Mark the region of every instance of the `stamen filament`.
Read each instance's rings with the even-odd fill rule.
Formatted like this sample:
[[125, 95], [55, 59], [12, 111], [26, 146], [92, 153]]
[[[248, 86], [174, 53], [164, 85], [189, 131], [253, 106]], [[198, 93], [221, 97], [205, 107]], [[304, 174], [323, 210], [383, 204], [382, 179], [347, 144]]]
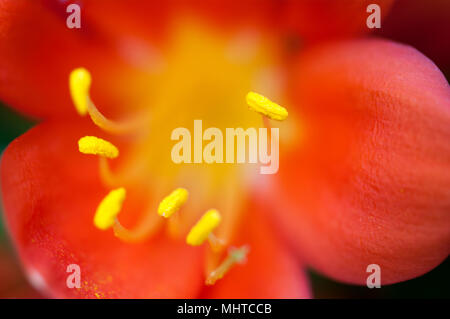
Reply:
[[107, 141], [97, 137], [93, 136], [86, 136], [79, 139], [78, 143], [79, 151], [84, 154], [100, 155], [104, 157], [113, 159], [118, 157], [119, 153], [118, 148], [111, 143]]
[[243, 246], [239, 248], [230, 248], [227, 258], [214, 270], [207, 276], [205, 283], [207, 285], [214, 285], [216, 281], [224, 277], [224, 276], [231, 268], [233, 266], [237, 263], [241, 264], [245, 262], [247, 255], [249, 251], [249, 246]]
[[107, 159], [103, 157], [99, 157], [99, 174], [102, 181], [105, 185], [111, 187], [115, 187], [126, 184], [131, 184], [135, 183], [139, 178], [142, 182], [142, 170], [137, 164], [131, 165], [127, 161], [127, 166], [121, 166], [121, 169], [112, 170]]
[[105, 131], [114, 134], [124, 134], [137, 131], [139, 127], [142, 127], [144, 123], [143, 119], [146, 118], [141, 116], [127, 120], [124, 120], [119, 122], [108, 119], [100, 112], [92, 101], [88, 95], [87, 113], [88, 112], [93, 122], [99, 127]]
[[117, 180], [116, 176], [113, 173], [110, 167], [107, 159], [103, 157], [99, 157], [99, 170], [101, 179], [105, 185], [110, 186], [114, 186], [118, 184], [120, 184]]
[[212, 250], [215, 252], [220, 252], [223, 248], [225, 245], [225, 241], [217, 237], [212, 233], [210, 233], [208, 237], [208, 241]]
[[162, 220], [151, 210], [145, 214], [144, 220], [143, 218], [136, 227], [132, 229], [128, 229], [121, 224], [117, 218], [115, 219], [113, 228], [115, 236], [121, 240], [128, 243], [138, 243], [142, 242], [150, 237], [156, 233], [162, 224]]
[[[115, 236], [121, 240], [128, 243], [138, 243], [142, 242], [146, 240], [155, 234], [160, 228], [164, 221], [156, 214], [157, 204], [152, 202], [151, 201], [141, 218], [133, 228], [127, 228], [121, 224], [118, 218], [115, 219], [113, 228]], [[160, 197], [160, 194], [154, 194], [153, 198], [157, 198]]]
[[192, 228], [187, 236], [186, 240], [187, 244], [194, 246], [198, 246], [202, 244], [208, 237], [211, 233], [219, 224], [221, 220], [221, 217], [218, 211], [214, 209], [209, 209], [201, 218]]
[[268, 139], [270, 142], [270, 137], [272, 125], [271, 124], [269, 118], [263, 115], [262, 114], [262, 119], [263, 125], [268, 131]]
[[183, 221], [181, 219], [180, 215], [176, 212], [168, 221], [166, 231], [169, 237], [176, 240], [180, 238], [182, 230]]
[[232, 238], [235, 230], [237, 229], [237, 225], [243, 208], [242, 205], [243, 201], [243, 197], [245, 197], [245, 190], [235, 177], [230, 179], [224, 184], [219, 204], [221, 208], [226, 214], [224, 218], [220, 228], [217, 232], [217, 236], [224, 242], [224, 246], [228, 244]]
[[257, 93], [253, 92], [249, 92], [246, 97], [247, 104], [252, 110], [257, 112], [274, 120], [281, 121], [285, 120], [288, 116], [288, 111], [283, 107], [273, 102], [267, 98]]

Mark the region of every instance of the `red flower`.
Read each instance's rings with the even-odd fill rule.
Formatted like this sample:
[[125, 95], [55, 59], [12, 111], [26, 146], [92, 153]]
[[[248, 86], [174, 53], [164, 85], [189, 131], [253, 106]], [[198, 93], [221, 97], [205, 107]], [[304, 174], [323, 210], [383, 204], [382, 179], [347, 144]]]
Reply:
[[[382, 285], [410, 279], [429, 271], [448, 256], [450, 243], [450, 145], [450, 94], [447, 82], [433, 63], [412, 48], [384, 40], [372, 39], [343, 41], [304, 48], [300, 54], [287, 54], [283, 42], [286, 30], [302, 31], [301, 24], [284, 24], [290, 3], [274, 1], [214, 2], [190, 1], [145, 2], [141, 1], [84, 1], [81, 30], [65, 28], [65, 8], [50, 1], [4, 0], [0, 2], [0, 97], [17, 109], [44, 120], [40, 124], [10, 144], [1, 161], [2, 193], [8, 228], [28, 274], [49, 296], [98, 298], [189, 297], [250, 297], [255, 298], [310, 297], [309, 288], [301, 261], [338, 280], [365, 285], [367, 264], [380, 264]], [[193, 119], [202, 118], [206, 125], [218, 127], [258, 127], [260, 118], [245, 108], [245, 93], [258, 89], [288, 107], [290, 117], [279, 125], [282, 140], [279, 172], [269, 178], [248, 165], [210, 164], [174, 164], [170, 158], [170, 133], [175, 127], [192, 125]], [[246, 263], [232, 267], [212, 286], [205, 286], [205, 280], [227, 260], [241, 259], [221, 248], [218, 252], [208, 246], [191, 247], [183, 241], [190, 227], [212, 206], [220, 212], [223, 220], [215, 233], [228, 247], [249, 247]], [[137, 115], [147, 125], [133, 128], [132, 134], [114, 134], [121, 130], [98, 115], [91, 116], [104, 130], [75, 113], [68, 86], [69, 73], [81, 65], [92, 73], [91, 98], [106, 117], [119, 119]], [[93, 220], [96, 208], [110, 189], [126, 188], [126, 200], [118, 218], [128, 231], [116, 223], [113, 231], [96, 229]], [[84, 136], [98, 136], [119, 147], [119, 157], [109, 161], [80, 153], [76, 143]], [[178, 186], [189, 190], [189, 198], [176, 217], [166, 220], [155, 214], [160, 200]], [[67, 265], [78, 264], [81, 270], [81, 288], [67, 288]], [[326, 16], [333, 16], [333, 5], [324, 8]], [[329, 33], [319, 39], [336, 38]], [[280, 21], [280, 28], [274, 28], [273, 21]], [[358, 30], [346, 30], [347, 37]]]

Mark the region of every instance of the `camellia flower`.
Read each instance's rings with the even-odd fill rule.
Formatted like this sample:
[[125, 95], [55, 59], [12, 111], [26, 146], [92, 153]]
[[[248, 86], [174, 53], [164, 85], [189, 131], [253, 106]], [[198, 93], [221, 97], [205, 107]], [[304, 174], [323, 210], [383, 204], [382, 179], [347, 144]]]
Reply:
[[[447, 81], [431, 61], [411, 47], [379, 39], [349, 39], [363, 32], [361, 26], [344, 28], [346, 17], [368, 16], [360, 1], [349, 1], [347, 5], [331, 1], [82, 1], [82, 29], [67, 29], [65, 6], [56, 1], [0, 0], [0, 95], [2, 100], [21, 111], [42, 119], [41, 123], [11, 143], [3, 155], [1, 166], [2, 193], [7, 225], [30, 281], [50, 296], [80, 298], [190, 298], [195, 297], [306, 298], [311, 296], [304, 268], [306, 264], [331, 277], [349, 283], [366, 284], [368, 264], [380, 265], [382, 285], [418, 277], [438, 265], [449, 255], [450, 240], [450, 93]], [[205, 126], [218, 128], [271, 126], [280, 128], [280, 166], [277, 175], [260, 175], [254, 164], [175, 164], [171, 159], [171, 131], [178, 127], [191, 127], [194, 119], [202, 119]], [[68, 265], [80, 266], [80, 288], [67, 287]], [[304, 45], [293, 49], [288, 34], [304, 36]], [[315, 14], [300, 20], [294, 17], [309, 10]], [[379, 1], [383, 12], [392, 1]], [[263, 115], [248, 110], [246, 96], [251, 107]]]

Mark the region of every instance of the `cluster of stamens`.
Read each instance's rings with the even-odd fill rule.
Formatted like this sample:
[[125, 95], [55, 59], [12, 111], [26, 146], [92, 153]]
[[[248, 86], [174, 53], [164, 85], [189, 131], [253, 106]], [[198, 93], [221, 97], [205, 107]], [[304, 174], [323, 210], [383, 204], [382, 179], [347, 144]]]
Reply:
[[[150, 212], [135, 229], [127, 229], [119, 222], [118, 217], [126, 197], [126, 189], [121, 186], [110, 191], [98, 205], [93, 221], [95, 226], [101, 230], [107, 230], [113, 228], [115, 235], [120, 239], [127, 242], [138, 242], [148, 237], [154, 229], [154, 216], [159, 216], [165, 219], [173, 218], [187, 201], [190, 193], [184, 188], [178, 188], [162, 199], [157, 210], [157, 214]], [[79, 68], [72, 71], [69, 78], [69, 84], [71, 96], [76, 109], [81, 116], [89, 114], [93, 122], [105, 131], [112, 133], [121, 133], [130, 131], [136, 127], [138, 121], [116, 122], [108, 119], [100, 113], [90, 98], [89, 92], [91, 84], [91, 75], [85, 68]], [[218, 210], [209, 208], [190, 230], [186, 237], [186, 244], [193, 246], [199, 246], [208, 241], [212, 252], [221, 252], [225, 247], [225, 242], [215, 236], [213, 232], [220, 224], [222, 217]], [[100, 157], [102, 167], [107, 167], [107, 159], [113, 159], [119, 157], [119, 149], [109, 141], [93, 136], [84, 136], [77, 141], [80, 153], [96, 155]], [[250, 91], [246, 98], [248, 106], [253, 110], [271, 119], [281, 121], [287, 118], [288, 112], [282, 107], [259, 94]], [[228, 270], [235, 264], [244, 262], [249, 250], [247, 246], [237, 248], [229, 248], [227, 257], [215, 268], [207, 274], [206, 284], [211, 285], [223, 277]]]

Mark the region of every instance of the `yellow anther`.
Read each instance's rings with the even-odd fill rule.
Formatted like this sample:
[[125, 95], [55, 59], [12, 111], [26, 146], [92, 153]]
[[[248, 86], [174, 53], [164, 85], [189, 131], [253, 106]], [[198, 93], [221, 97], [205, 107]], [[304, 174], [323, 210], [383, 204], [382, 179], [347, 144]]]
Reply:
[[213, 285], [218, 280], [224, 277], [224, 276], [231, 268], [231, 267], [237, 263], [244, 263], [248, 254], [249, 250], [248, 246], [244, 246], [240, 248], [230, 248], [228, 256], [215, 270], [210, 273], [206, 279], [205, 284], [208, 285]]
[[126, 120], [118, 121], [111, 120], [105, 117], [97, 108], [90, 97], [90, 88], [92, 80], [89, 71], [84, 68], [77, 68], [72, 71], [69, 76], [69, 87], [72, 100], [78, 113], [82, 116], [89, 114], [92, 120], [97, 126], [110, 133], [116, 134], [131, 133], [135, 133], [147, 123], [147, 117], [140, 114]]
[[205, 213], [197, 223], [193, 226], [188, 235], [186, 239], [187, 244], [194, 246], [200, 245], [207, 239], [209, 235], [219, 224], [221, 220], [221, 217], [218, 211], [214, 209], [210, 209]]
[[126, 190], [123, 188], [117, 188], [119, 189], [112, 190], [100, 203], [96, 211], [94, 219], [94, 225], [101, 230], [105, 230], [113, 226], [115, 221], [116, 216], [119, 214], [122, 208], [123, 201], [125, 200], [126, 194]]
[[274, 120], [283, 121], [288, 117], [288, 111], [283, 107], [271, 101], [267, 98], [257, 93], [253, 92], [249, 92], [246, 97], [247, 105], [253, 110], [257, 112]]
[[158, 214], [163, 217], [168, 218], [178, 211], [183, 204], [187, 201], [188, 195], [188, 191], [183, 188], [179, 188], [175, 190], [161, 201], [158, 208]]
[[97, 137], [93, 136], [86, 136], [79, 139], [78, 144], [80, 152], [86, 154], [90, 154], [103, 156], [109, 158], [114, 158], [118, 157], [119, 153], [118, 148], [111, 143], [107, 141]]
[[87, 114], [88, 110], [89, 96], [89, 92], [91, 84], [91, 76], [88, 70], [84, 68], [78, 68], [73, 70], [70, 74], [69, 79], [69, 86], [72, 99], [76, 109], [79, 114], [83, 116]]

